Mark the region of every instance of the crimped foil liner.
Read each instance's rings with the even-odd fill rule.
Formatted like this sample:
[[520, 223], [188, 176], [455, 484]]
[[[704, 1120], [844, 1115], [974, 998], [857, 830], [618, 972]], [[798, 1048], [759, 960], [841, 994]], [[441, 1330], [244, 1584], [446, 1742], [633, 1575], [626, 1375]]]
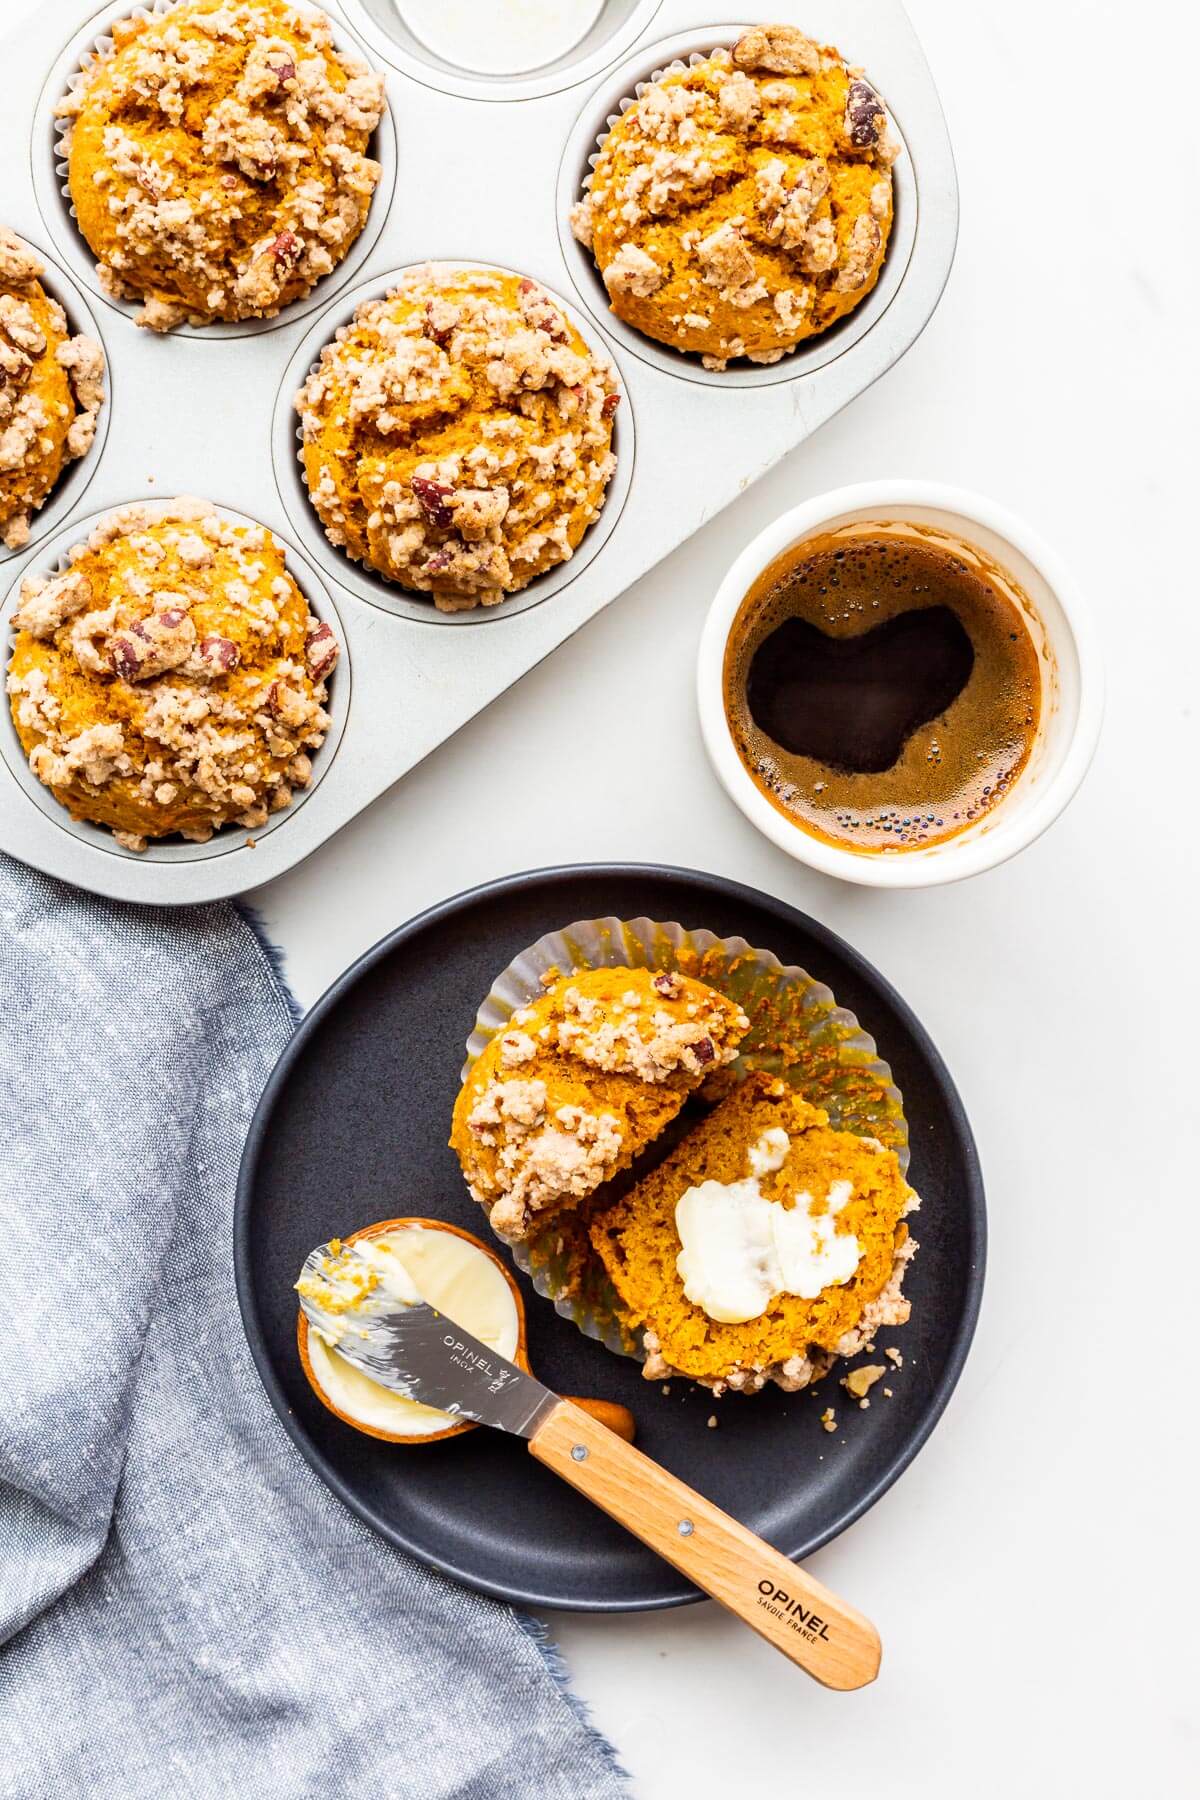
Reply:
[[[478, 1011], [462, 1073], [463, 1081], [491, 1038], [507, 1029], [513, 1014], [546, 993], [543, 976], [554, 970], [561, 975], [602, 967], [628, 967], [675, 971], [699, 978], [741, 1005], [751, 1023], [732, 1070], [735, 1078], [757, 1070], [782, 1078], [807, 1101], [826, 1110], [834, 1127], [879, 1140], [896, 1153], [902, 1173], [908, 1172], [909, 1146], [902, 1097], [872, 1039], [849, 1010], [839, 1005], [830, 989], [796, 966], [784, 966], [772, 952], [751, 947], [742, 937], [719, 938], [705, 928], [687, 929], [678, 923], [608, 917], [576, 922], [539, 938], [500, 973]], [[615, 1352], [644, 1360], [640, 1333], [632, 1334], [620, 1319], [616, 1296], [577, 1213], [555, 1214], [534, 1238], [506, 1247], [541, 1295], [552, 1302], [559, 1314]]]

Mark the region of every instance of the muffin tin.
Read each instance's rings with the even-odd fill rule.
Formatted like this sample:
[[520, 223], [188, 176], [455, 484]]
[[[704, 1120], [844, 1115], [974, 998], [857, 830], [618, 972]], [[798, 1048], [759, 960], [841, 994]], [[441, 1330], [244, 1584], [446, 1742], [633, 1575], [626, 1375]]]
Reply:
[[[79, 0], [50, 0], [7, 46], [9, 93], [31, 97], [0, 118], [0, 155], [13, 174], [3, 220], [36, 246], [76, 329], [92, 328], [78, 283], [97, 295], [109, 394], [93, 452], [65, 475], [23, 550], [0, 558], [0, 628], [6, 637], [22, 574], [47, 568], [87, 531], [88, 516], [131, 501], [191, 492], [264, 523], [278, 535], [315, 612], [335, 616], [345, 652], [329, 689], [335, 721], [313, 788], [261, 832], [222, 831], [205, 847], [168, 842], [133, 855], [97, 829], [77, 826], [24, 769], [7, 713], [0, 731], [0, 846], [40, 869], [112, 897], [164, 904], [194, 904], [251, 888], [290, 869], [885, 371], [915, 341], [937, 303], [951, 265], [958, 222], [953, 158], [933, 83], [900, 0], [771, 0], [760, 16], [795, 23], [866, 67], [905, 146], [897, 175], [897, 227], [878, 288], [846, 321], [772, 367], [734, 366], [720, 375], [642, 338], [611, 318], [595, 268], [570, 237], [565, 216], [608, 118], [657, 69], [734, 40], [750, 22], [713, 19], [699, 0], [610, 0], [573, 50], [525, 76], [453, 69], [402, 22], [404, 0], [329, 0], [335, 36], [387, 72], [389, 110], [372, 147], [385, 169], [365, 231], [342, 266], [275, 320], [152, 337], [102, 295], [64, 195], [53, 108], [81, 54], [132, 8], [118, 3], [87, 18]], [[498, 607], [448, 615], [347, 560], [325, 540], [299, 478], [291, 397], [325, 342], [361, 300], [386, 290], [399, 269], [427, 260], [488, 265], [529, 273], [562, 299], [591, 344], [612, 356], [624, 391], [614, 439], [619, 461], [604, 511], [574, 557]]]

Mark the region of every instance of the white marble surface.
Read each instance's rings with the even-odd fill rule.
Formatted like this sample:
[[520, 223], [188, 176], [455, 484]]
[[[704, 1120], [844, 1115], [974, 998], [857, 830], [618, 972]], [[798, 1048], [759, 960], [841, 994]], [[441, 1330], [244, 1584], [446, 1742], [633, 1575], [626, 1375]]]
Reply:
[[[481, 880], [548, 862], [621, 858], [678, 862], [738, 877], [798, 904], [850, 939], [898, 985], [933, 1033], [959, 1084], [977, 1131], [989, 1190], [992, 1252], [982, 1322], [961, 1386], [932, 1441], [889, 1495], [812, 1566], [878, 1620], [886, 1650], [880, 1682], [859, 1697], [829, 1696], [710, 1605], [663, 1616], [553, 1620], [580, 1691], [617, 1745], [643, 1800], [850, 1792], [939, 1800], [1009, 1793], [1182, 1796], [1200, 1753], [1186, 1568], [1195, 1572], [1195, 1489], [1184, 1441], [1194, 1434], [1191, 1249], [1199, 1190], [1186, 1130], [1194, 1118], [1195, 908], [1198, 630], [1194, 317], [1197, 269], [1184, 174], [1196, 137], [1171, 69], [1188, 65], [1184, 9], [1152, 4], [1134, 39], [1127, 7], [1091, 0], [1012, 0], [1003, 9], [917, 0], [909, 6], [940, 86], [959, 160], [964, 226], [945, 300], [921, 341], [883, 381], [303, 866], [258, 896], [306, 1002], [379, 936], [423, 906]], [[1009, 866], [958, 887], [924, 893], [870, 893], [813, 876], [759, 838], [718, 789], [700, 748], [692, 692], [696, 635], [722, 569], [763, 523], [798, 498], [853, 480], [894, 474], [948, 479], [987, 491], [1024, 514], [1073, 561], [1098, 611], [1110, 675], [1106, 731], [1084, 792], [1048, 836]], [[1121, 119], [1114, 145], [1096, 160], [1098, 121]]]
[[[256, 895], [305, 1003], [392, 926], [445, 895], [514, 869], [571, 860], [657, 859], [720, 871], [784, 897], [832, 926], [873, 959], [915, 1006], [948, 1060], [975, 1125], [988, 1182], [992, 1251], [982, 1321], [963, 1381], [932, 1441], [889, 1495], [812, 1566], [876, 1618], [886, 1646], [881, 1680], [860, 1696], [829, 1696], [710, 1605], [652, 1617], [553, 1619], [579, 1690], [620, 1750], [641, 1800], [862, 1792], [893, 1800], [1048, 1794], [1182, 1796], [1196, 1779], [1195, 1513], [1192, 1297], [1196, 1200], [1194, 1036], [1197, 736], [1194, 691], [1197, 670], [1195, 125], [1189, 83], [1197, 46], [1189, 8], [1156, 0], [1134, 13], [1112, 0], [1009, 0], [1004, 8], [909, 0], [946, 106], [960, 167], [964, 228], [944, 303], [920, 343], [887, 378], [299, 869]], [[908, 894], [851, 889], [807, 872], [758, 837], [718, 789], [701, 752], [692, 696], [694, 650], [704, 610], [725, 565], [765, 521], [799, 498], [851, 480], [897, 474], [949, 479], [990, 493], [1025, 515], [1072, 560], [1096, 606], [1109, 665], [1108, 721], [1090, 781], [1049, 836], [1007, 867], [956, 888]]]

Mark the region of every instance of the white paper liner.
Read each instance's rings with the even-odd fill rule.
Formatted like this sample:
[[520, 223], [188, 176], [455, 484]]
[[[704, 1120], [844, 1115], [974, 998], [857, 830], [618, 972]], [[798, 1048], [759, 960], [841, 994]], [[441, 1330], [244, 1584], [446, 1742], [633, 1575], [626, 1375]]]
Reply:
[[[562, 975], [599, 967], [666, 969], [697, 976], [743, 1006], [752, 1024], [733, 1067], [735, 1074], [757, 1070], [782, 1077], [805, 1099], [826, 1110], [834, 1127], [878, 1139], [896, 1153], [902, 1174], [907, 1172], [910, 1153], [902, 1097], [872, 1039], [849, 1010], [839, 1005], [830, 989], [796, 966], [784, 966], [772, 952], [753, 948], [741, 937], [719, 938], [709, 930], [640, 918], [625, 922], [613, 916], [574, 923], [539, 938], [500, 973], [478, 1011], [462, 1073], [463, 1081], [492, 1037], [508, 1028], [512, 1015], [546, 993], [542, 976], [552, 969]], [[616, 1298], [596, 1259], [585, 1294], [563, 1291], [571, 1283], [570, 1246], [561, 1236], [562, 1221], [551, 1218], [535, 1239], [507, 1246], [538, 1292], [586, 1334], [617, 1353], [645, 1361], [640, 1332], [632, 1336], [617, 1317]]]

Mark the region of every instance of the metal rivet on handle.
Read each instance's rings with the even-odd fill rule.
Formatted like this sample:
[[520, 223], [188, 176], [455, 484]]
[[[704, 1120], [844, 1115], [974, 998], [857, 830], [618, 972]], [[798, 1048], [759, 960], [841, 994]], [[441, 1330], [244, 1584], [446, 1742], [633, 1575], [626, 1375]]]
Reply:
[[679, 1521], [677, 1529], [679, 1534], [684, 1537], [690, 1536], [694, 1531], [694, 1525], [692, 1521], [688, 1519], [684, 1519]]
[[578, 1462], [586, 1460], [588, 1453], [587, 1447], [583, 1445], [578, 1444], [572, 1447], [571, 1455], [573, 1459]]

